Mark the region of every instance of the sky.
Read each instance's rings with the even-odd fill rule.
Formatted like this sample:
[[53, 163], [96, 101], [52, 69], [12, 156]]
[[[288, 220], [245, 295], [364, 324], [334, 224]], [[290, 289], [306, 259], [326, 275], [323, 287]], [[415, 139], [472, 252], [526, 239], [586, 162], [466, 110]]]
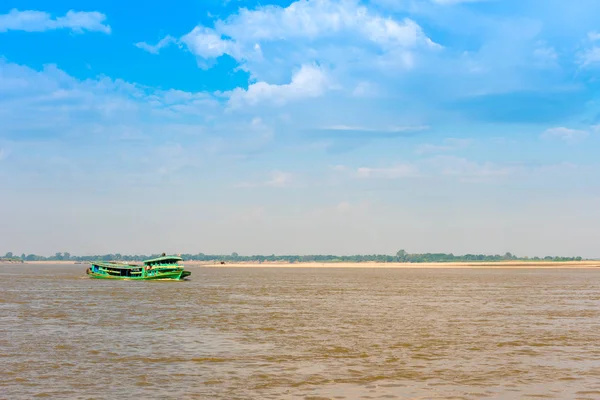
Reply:
[[5, 1], [0, 4], [0, 252], [48, 254], [67, 251], [78, 255], [112, 253], [327, 254], [394, 254], [401, 248], [410, 253], [437, 252], [600, 257], [600, 79], [600, 3], [596, 0], [342, 0], [254, 1], [181, 0], [173, 2], [41, 0]]

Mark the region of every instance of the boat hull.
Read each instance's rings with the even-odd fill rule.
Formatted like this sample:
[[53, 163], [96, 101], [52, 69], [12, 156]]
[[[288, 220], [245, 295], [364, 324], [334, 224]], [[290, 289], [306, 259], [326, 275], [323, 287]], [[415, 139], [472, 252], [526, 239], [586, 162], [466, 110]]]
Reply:
[[101, 273], [92, 272], [89, 267], [86, 271], [86, 273], [90, 278], [97, 279], [124, 280], [182, 280], [191, 274], [191, 272], [186, 270], [171, 272], [161, 273], [157, 273], [153, 275], [137, 276], [119, 276]]

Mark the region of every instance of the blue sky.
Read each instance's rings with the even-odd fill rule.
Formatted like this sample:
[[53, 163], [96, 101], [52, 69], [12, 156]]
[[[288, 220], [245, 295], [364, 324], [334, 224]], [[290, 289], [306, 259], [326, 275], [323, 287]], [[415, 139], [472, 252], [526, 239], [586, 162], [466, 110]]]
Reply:
[[597, 243], [600, 226], [600, 170], [597, 157], [600, 141], [600, 22], [600, 3], [594, 0], [567, 2], [556, 0], [411, 0], [191, 1], [170, 2], [62, 1], [7, 1], [0, 8], [0, 251], [47, 253], [66, 250], [74, 254], [157, 252], [257, 253], [394, 253], [402, 247], [410, 252], [499, 253], [600, 256]]

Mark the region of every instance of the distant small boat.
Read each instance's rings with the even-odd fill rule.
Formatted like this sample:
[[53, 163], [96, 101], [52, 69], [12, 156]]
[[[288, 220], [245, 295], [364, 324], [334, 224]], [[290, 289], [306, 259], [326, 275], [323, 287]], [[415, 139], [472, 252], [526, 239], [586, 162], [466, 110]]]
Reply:
[[96, 262], [92, 262], [90, 267], [85, 271], [90, 278], [105, 279], [145, 280], [181, 280], [192, 274], [185, 270], [183, 265], [177, 263], [183, 261], [181, 257], [175, 256], [166, 256], [163, 252], [163, 256], [156, 258], [143, 261], [143, 265], [133, 264], [127, 264], [112, 262], [106, 262], [100, 261]]

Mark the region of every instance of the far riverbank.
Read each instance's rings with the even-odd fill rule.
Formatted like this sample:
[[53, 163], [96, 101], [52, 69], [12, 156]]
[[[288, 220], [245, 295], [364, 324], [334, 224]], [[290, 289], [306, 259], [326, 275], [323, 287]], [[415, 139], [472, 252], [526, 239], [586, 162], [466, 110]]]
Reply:
[[[531, 268], [600, 268], [600, 260], [588, 261], [571, 261], [563, 262], [541, 261], [507, 261], [485, 262], [454, 262], [432, 263], [404, 263], [358, 262], [354, 263], [350, 262], [331, 262], [327, 263], [309, 262], [300, 263], [278, 262], [254, 262], [234, 263], [226, 262], [222, 265], [220, 261], [205, 262], [207, 261], [184, 260], [183, 264], [187, 267], [232, 268], [393, 268], [397, 269], [406, 268], [520, 268], [524, 269]], [[46, 264], [51, 265], [88, 265], [90, 262], [66, 261], [27, 261], [22, 264], [42, 265]]]

